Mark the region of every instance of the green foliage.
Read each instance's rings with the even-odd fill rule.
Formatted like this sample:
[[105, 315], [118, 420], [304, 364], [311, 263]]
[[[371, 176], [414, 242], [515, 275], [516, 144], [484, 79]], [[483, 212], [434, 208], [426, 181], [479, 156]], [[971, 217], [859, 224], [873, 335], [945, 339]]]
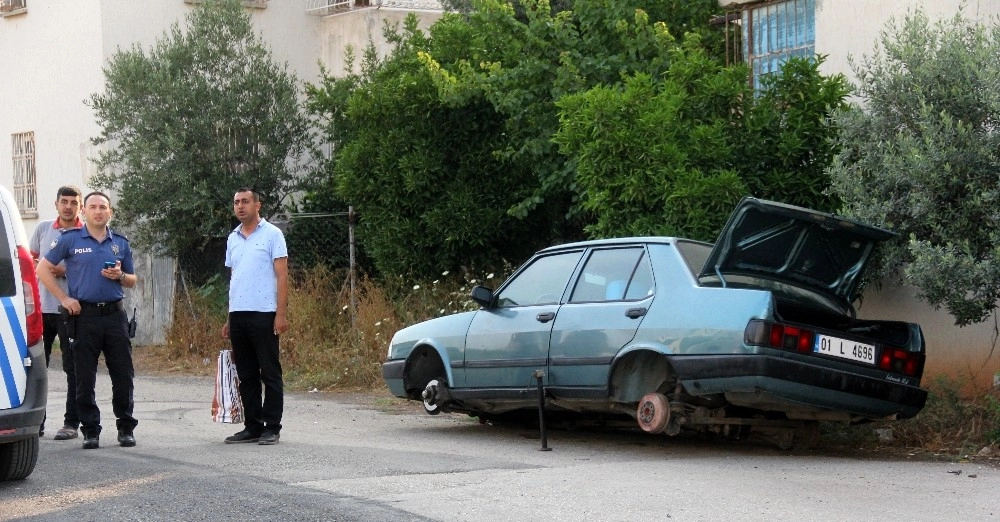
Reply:
[[932, 24], [922, 12], [916, 10], [900, 22], [891, 22], [882, 34], [879, 48], [854, 66], [865, 107], [855, 107], [840, 114], [837, 120], [844, 130], [839, 141], [842, 148], [831, 171], [834, 192], [843, 199], [845, 213], [899, 232], [902, 239], [885, 250], [877, 276], [887, 277], [903, 271], [906, 281], [920, 289], [920, 296], [936, 307], [945, 306], [959, 326], [982, 322], [992, 314], [1000, 295], [1000, 192], [997, 187], [997, 173], [1000, 169], [1000, 135], [995, 131], [1000, 120], [1000, 27], [968, 21], [960, 13], [951, 19]]
[[417, 53], [427, 49], [445, 57], [459, 50], [446, 41], [431, 41], [417, 29], [417, 19], [409, 16], [401, 33], [390, 29], [387, 35], [395, 44], [393, 55], [381, 62], [370, 47], [360, 63], [361, 73], [339, 79], [327, 78], [322, 85], [309, 88], [311, 110], [329, 122], [328, 131], [334, 144], [334, 155], [328, 167], [334, 172], [327, 185], [335, 188], [337, 197], [354, 205], [359, 211], [357, 235], [382, 275], [428, 275], [470, 264], [483, 267], [498, 266], [509, 256], [520, 259], [536, 248], [538, 222], [523, 219], [510, 220], [505, 211], [523, 196], [532, 178], [530, 170], [516, 169], [492, 157], [503, 134], [502, 120], [481, 97], [457, 107], [441, 102], [428, 70], [421, 63]]
[[[668, 51], [683, 32], [698, 27], [705, 31], [709, 15], [719, 7], [715, 1], [675, 2], [656, 3], [648, 12], [643, 2], [608, 0], [576, 1], [571, 11], [557, 11], [545, 0], [527, 0], [516, 4], [517, 9], [499, 0], [474, 1], [475, 9], [468, 17], [447, 16], [434, 26], [434, 37], [463, 41], [468, 53], [456, 62], [430, 53], [425, 59], [434, 74], [443, 98], [459, 105], [472, 96], [483, 96], [504, 119], [505, 146], [497, 150], [498, 156], [520, 169], [532, 170], [537, 178], [530, 193], [511, 209], [511, 216], [522, 217], [541, 207], [553, 223], [564, 223], [567, 216], [585, 219], [574, 212], [575, 186], [575, 164], [560, 154], [552, 139], [559, 126], [558, 109], [555, 104], [561, 97], [597, 86], [615, 84], [626, 74], [645, 73], [655, 77], [669, 68]], [[576, 223], [571, 222], [562, 230], [553, 230], [553, 237], [572, 234]], [[722, 32], [710, 33], [716, 44], [723, 39]]]
[[847, 79], [842, 75], [825, 76], [819, 71], [826, 57], [817, 56], [811, 59], [791, 58], [783, 64], [780, 72], [763, 78], [762, 90], [752, 104], [749, 116], [743, 122], [743, 135], [736, 146], [737, 154], [732, 160], [746, 181], [751, 194], [759, 197], [826, 211], [836, 210], [841, 203], [826, 192], [831, 182], [827, 170], [838, 151], [835, 141], [840, 129], [831, 123], [831, 116], [847, 106], [846, 98], [850, 91]]
[[756, 95], [746, 82], [748, 72], [744, 66], [726, 67], [710, 56], [695, 35], [687, 36], [682, 46], [668, 51], [670, 69], [658, 77], [640, 74], [625, 78], [623, 87], [611, 85], [564, 97], [557, 104], [561, 110], [561, 126], [553, 139], [576, 164], [580, 203], [596, 220], [586, 228], [591, 236], [650, 235], [676, 235], [709, 241], [714, 240], [736, 202], [746, 194], [819, 209], [830, 209], [834, 206], [823, 191], [829, 183], [823, 171], [834, 153], [830, 140], [836, 131], [827, 121], [832, 110], [842, 106], [848, 89], [842, 76], [825, 77], [818, 72], [822, 57], [813, 60], [795, 59], [788, 61], [780, 74], [766, 79], [762, 92]]
[[206, 238], [225, 236], [231, 227], [231, 198], [237, 186], [255, 187], [265, 198], [264, 215], [278, 211], [284, 198], [296, 188], [296, 175], [309, 143], [309, 122], [299, 109], [297, 80], [284, 66], [273, 63], [270, 52], [253, 31], [250, 17], [239, 0], [208, 0], [190, 13], [183, 29], [175, 23], [148, 52], [137, 46], [117, 52], [105, 69], [105, 90], [91, 96], [90, 103], [103, 130], [93, 143], [104, 146], [96, 160], [101, 173], [90, 182], [95, 187], [117, 190], [116, 221], [134, 231], [133, 237], [142, 245], [175, 254], [201, 245]]
[[[359, 238], [383, 275], [399, 274], [429, 276], [439, 270], [470, 266], [492, 269], [522, 258], [542, 245], [581, 238], [587, 211], [576, 207], [575, 160], [561, 155], [552, 139], [559, 125], [557, 100], [568, 94], [621, 81], [622, 75], [644, 73], [656, 78], [669, 68], [668, 50], [685, 30], [706, 31], [708, 15], [719, 8], [714, 0], [658, 3], [648, 12], [638, 2], [605, 0], [552, 3], [542, 0], [528, 0], [511, 4], [495, 0], [476, 0], [466, 7], [455, 3], [463, 14], [448, 13], [423, 36], [409, 20], [401, 33], [386, 35], [397, 44], [391, 56], [381, 61], [370, 47], [360, 61], [360, 73], [326, 79], [321, 85], [308, 88], [311, 111], [323, 118], [334, 152], [326, 171], [334, 174], [322, 187], [335, 189], [337, 198], [355, 205], [359, 212]], [[723, 38], [718, 30], [705, 38], [717, 45]]]

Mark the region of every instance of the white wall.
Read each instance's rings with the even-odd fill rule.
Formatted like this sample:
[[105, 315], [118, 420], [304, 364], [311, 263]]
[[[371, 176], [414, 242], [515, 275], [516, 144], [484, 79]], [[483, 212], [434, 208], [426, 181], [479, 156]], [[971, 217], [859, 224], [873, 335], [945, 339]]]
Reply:
[[[383, 36], [383, 29], [386, 22], [402, 28], [404, 19], [410, 11], [397, 9], [370, 9], [361, 9], [347, 13], [324, 17], [321, 38], [321, 51], [322, 61], [329, 74], [335, 77], [344, 77], [346, 67], [345, 52], [349, 45], [354, 48], [355, 64], [353, 72], [357, 72], [363, 52], [371, 40], [381, 57], [385, 57], [392, 49]], [[416, 13], [420, 20], [419, 27], [424, 31], [443, 15], [441, 11], [420, 11]]]
[[[81, 184], [80, 144], [93, 130], [92, 117], [82, 101], [101, 80], [100, 25], [100, 0], [50, 0], [45, 2], [31, 1], [27, 13], [0, 20], [0, 65], [10, 102], [0, 105], [0, 184], [13, 189], [13, 171], [11, 155], [11, 134], [30, 131], [35, 132], [37, 185], [39, 217], [43, 219], [55, 217], [54, 201], [58, 186], [68, 183]], [[25, 224], [29, 231], [33, 229], [34, 220], [28, 219]]]
[[865, 54], [870, 54], [887, 22], [894, 18], [899, 23], [909, 13], [919, 8], [932, 20], [953, 17], [958, 11], [960, 6], [964, 5], [964, 16], [986, 22], [1000, 14], [1000, 1], [996, 0], [816, 0], [816, 36], [815, 49], [817, 54], [828, 55], [822, 69], [825, 74], [843, 73], [854, 83], [854, 76], [848, 61], [853, 55], [855, 63], [860, 63]]

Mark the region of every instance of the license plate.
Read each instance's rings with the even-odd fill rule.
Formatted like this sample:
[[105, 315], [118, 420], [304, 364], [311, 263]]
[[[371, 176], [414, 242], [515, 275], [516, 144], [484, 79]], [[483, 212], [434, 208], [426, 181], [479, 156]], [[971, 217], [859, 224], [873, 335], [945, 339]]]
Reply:
[[875, 361], [875, 345], [866, 344], [824, 335], [817, 335], [813, 351], [816, 353], [852, 360], [874, 365]]

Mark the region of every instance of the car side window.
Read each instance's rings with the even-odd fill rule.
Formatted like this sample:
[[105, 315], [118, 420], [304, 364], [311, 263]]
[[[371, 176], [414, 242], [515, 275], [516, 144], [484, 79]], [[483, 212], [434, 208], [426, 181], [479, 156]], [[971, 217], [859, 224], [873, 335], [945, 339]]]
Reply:
[[555, 304], [559, 303], [568, 281], [582, 255], [582, 251], [577, 251], [551, 255], [537, 258], [529, 266], [525, 268], [497, 293], [497, 303], [499, 307], [504, 308], [519, 306], [549, 304]]
[[649, 262], [648, 256], [644, 253], [639, 262], [634, 273], [625, 296], [625, 300], [641, 300], [654, 294], [654, 283], [652, 271]]
[[[596, 250], [591, 254], [584, 267], [571, 296], [570, 301], [574, 303], [587, 302], [615, 301], [626, 299], [626, 290], [631, 288], [629, 283], [640, 260], [644, 259], [644, 249], [639, 247]], [[651, 273], [647, 279], [651, 282]], [[643, 298], [647, 290], [643, 289]], [[645, 270], [649, 271], [647, 262]]]

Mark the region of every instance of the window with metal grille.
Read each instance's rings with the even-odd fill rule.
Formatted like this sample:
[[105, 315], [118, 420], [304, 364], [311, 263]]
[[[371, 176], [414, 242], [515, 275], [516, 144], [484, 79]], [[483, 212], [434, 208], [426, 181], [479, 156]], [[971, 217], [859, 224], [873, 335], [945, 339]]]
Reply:
[[3, 17], [26, 12], [27, 8], [27, 0], [0, 0], [0, 17]]
[[37, 215], [36, 169], [35, 164], [35, 145], [33, 132], [12, 134], [12, 151], [14, 182], [14, 192], [15, 198], [22, 215], [27, 216]]
[[261, 147], [255, 138], [255, 132], [251, 129], [244, 127], [239, 128], [216, 123], [216, 134], [218, 142], [221, 146], [220, 151], [224, 158], [224, 167], [232, 174], [244, 174], [259, 164]]
[[816, 0], [784, 0], [764, 4], [747, 9], [743, 13], [742, 23], [743, 29], [743, 45], [746, 60], [751, 68], [751, 77], [753, 85], [759, 89], [761, 77], [778, 72], [785, 61], [790, 57], [813, 57], [815, 53], [815, 12]]

